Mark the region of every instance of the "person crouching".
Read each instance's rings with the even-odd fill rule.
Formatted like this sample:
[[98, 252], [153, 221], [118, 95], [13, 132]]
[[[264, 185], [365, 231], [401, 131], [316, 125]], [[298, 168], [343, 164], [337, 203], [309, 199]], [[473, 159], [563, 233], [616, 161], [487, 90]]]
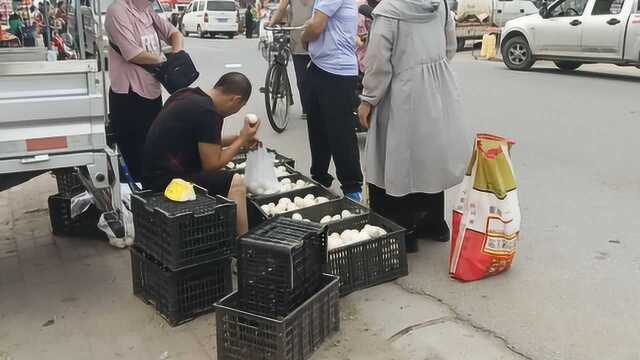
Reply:
[[244, 74], [232, 72], [222, 76], [213, 88], [206, 91], [198, 87], [183, 89], [175, 93], [168, 99], [149, 131], [145, 142], [143, 181], [144, 188], [162, 192], [173, 178], [180, 178], [207, 189], [210, 195], [223, 195], [237, 204], [237, 224], [238, 236], [248, 232], [248, 225], [246, 203], [246, 190], [243, 178], [239, 175], [222, 169], [244, 148], [252, 146], [257, 142], [256, 135], [260, 122], [252, 125], [247, 119], [239, 135], [222, 137], [222, 131], [224, 118], [237, 113], [247, 102], [251, 94], [251, 83]]

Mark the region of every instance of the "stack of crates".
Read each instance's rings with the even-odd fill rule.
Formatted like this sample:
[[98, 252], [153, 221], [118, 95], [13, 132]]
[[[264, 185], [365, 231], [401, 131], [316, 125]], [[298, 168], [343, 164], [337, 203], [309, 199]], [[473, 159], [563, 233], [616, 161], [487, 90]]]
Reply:
[[132, 195], [132, 210], [135, 229], [135, 244], [131, 249], [132, 273], [134, 294], [145, 302], [153, 305], [172, 327], [188, 321], [199, 315], [213, 310], [213, 304], [232, 291], [231, 262], [236, 234], [236, 207], [234, 203], [220, 196], [209, 196], [203, 188], [195, 187], [197, 200], [185, 202], [173, 202], [160, 193], [145, 192]]
[[218, 359], [305, 359], [312, 355], [324, 340], [339, 329], [338, 280], [335, 276], [323, 274], [327, 264], [327, 235], [325, 227], [314, 223], [298, 221], [280, 217], [262, 224], [239, 240], [240, 254], [238, 270], [238, 291], [226, 297], [216, 305], [217, 347]]
[[100, 212], [92, 203], [84, 212], [72, 217], [71, 209], [71, 205], [76, 196], [81, 196], [85, 192], [85, 188], [80, 179], [76, 169], [72, 168], [65, 168], [53, 171], [57, 183], [58, 193], [49, 197], [48, 202], [50, 220], [53, 234], [60, 236], [82, 236], [105, 235], [97, 228]]
[[318, 224], [307, 223], [284, 218], [279, 218], [262, 225], [240, 239], [240, 256], [238, 272], [238, 286], [240, 303], [246, 310], [262, 315], [274, 317], [284, 317], [317, 291], [322, 273], [326, 267], [327, 259], [327, 238], [326, 229]]

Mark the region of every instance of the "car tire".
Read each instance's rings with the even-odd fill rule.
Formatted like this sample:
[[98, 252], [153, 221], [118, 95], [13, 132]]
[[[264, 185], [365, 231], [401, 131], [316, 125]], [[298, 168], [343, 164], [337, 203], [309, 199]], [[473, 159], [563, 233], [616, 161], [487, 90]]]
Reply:
[[181, 24], [180, 26], [180, 30], [183, 36], [185, 37], [189, 37], [189, 33], [186, 29], [184, 25], [185, 24]]
[[199, 38], [204, 38], [205, 36], [205, 34], [202, 30], [200, 25], [197, 25], [197, 34]]
[[457, 38], [457, 52], [460, 52], [464, 50], [465, 49], [466, 41], [464, 38]]
[[579, 67], [583, 64], [579, 62], [567, 61], [554, 61], [555, 64], [560, 70], [565, 71], [573, 71], [579, 68]]
[[503, 57], [503, 61], [508, 68], [512, 70], [522, 71], [529, 70], [535, 62], [535, 58], [534, 58], [527, 40], [521, 36], [515, 36], [507, 41], [502, 47], [501, 52]]
[[231, 34], [227, 34], [227, 37], [230, 39], [235, 39], [233, 38], [237, 35], [233, 33], [229, 33]]

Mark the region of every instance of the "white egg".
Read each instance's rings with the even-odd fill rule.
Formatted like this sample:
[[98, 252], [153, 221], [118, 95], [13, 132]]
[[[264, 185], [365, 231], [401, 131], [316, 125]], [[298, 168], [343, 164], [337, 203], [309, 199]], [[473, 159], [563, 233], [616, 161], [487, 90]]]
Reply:
[[292, 211], [298, 210], [298, 208], [294, 203], [290, 202], [288, 204], [287, 202], [286, 208], [287, 212]]
[[341, 247], [343, 243], [342, 242], [341, 238], [338, 236], [336, 237], [329, 237], [327, 245], [329, 251], [330, 250], [331, 250]]
[[329, 201], [329, 199], [325, 197], [318, 197], [316, 200], [317, 203], [320, 204], [325, 203]]
[[278, 204], [284, 204], [285, 206], [290, 203], [291, 203], [291, 200], [288, 198], [287, 198], [284, 197], [279, 199]]
[[235, 163], [231, 162], [227, 163], [226, 167], [230, 169], [234, 169], [235, 167]]
[[302, 215], [298, 213], [294, 213], [292, 216], [292, 219], [295, 220], [303, 220], [303, 219]]
[[305, 199], [304, 202], [303, 207], [310, 207], [315, 205], [315, 201], [310, 199]]
[[320, 221], [321, 224], [327, 223], [332, 221], [332, 217], [330, 216], [324, 216]]
[[258, 116], [252, 113], [247, 113], [245, 117], [249, 122], [252, 125], [256, 124], [258, 121]]
[[343, 210], [341, 213], [342, 218], [347, 218], [352, 216], [352, 213], [348, 210]]
[[353, 236], [352, 230], [345, 230], [340, 234], [341, 238], [345, 244], [352, 242]]
[[272, 201], [272, 203], [268, 203], [267, 206], [272, 209], [276, 207], [276, 203], [275, 205]]
[[371, 239], [371, 237], [369, 233], [363, 229], [359, 232], [360, 236], [364, 239], [362, 240], [367, 240]]
[[264, 213], [268, 215], [271, 211], [271, 207], [270, 207], [267, 205], [262, 205], [261, 208]]
[[246, 162], [244, 162], [239, 164], [235, 167], [238, 169], [242, 169], [246, 168]]
[[294, 199], [294, 203], [299, 207], [303, 207], [304, 205], [304, 199], [300, 197], [296, 196]]
[[307, 184], [304, 180], [300, 179], [296, 181], [296, 186], [299, 188], [305, 187]]
[[353, 234], [352, 241], [353, 243], [358, 242], [365, 241], [369, 239], [369, 237], [359, 232], [357, 232]]
[[342, 217], [340, 215], [336, 215], [332, 217], [332, 221], [337, 221], [342, 219]]
[[284, 185], [286, 184], [290, 184], [292, 183], [291, 179], [287, 178], [285, 178], [281, 180], [280, 183]]
[[308, 222], [312, 222], [308, 219], [303, 219], [303, 221]]
[[282, 204], [278, 204], [273, 210], [274, 214], [280, 214], [286, 212], [286, 205]]

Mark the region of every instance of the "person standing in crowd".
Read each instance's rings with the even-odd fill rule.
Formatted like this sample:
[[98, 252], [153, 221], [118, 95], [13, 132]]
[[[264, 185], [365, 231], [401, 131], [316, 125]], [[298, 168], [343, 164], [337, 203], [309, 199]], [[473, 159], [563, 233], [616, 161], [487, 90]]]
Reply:
[[327, 188], [332, 185], [333, 177], [327, 172], [332, 158], [335, 164], [337, 177], [341, 183], [344, 194], [352, 200], [362, 201], [362, 175], [359, 152], [353, 119], [354, 105], [354, 95], [356, 88], [358, 69], [356, 54], [356, 44], [358, 12], [355, 0], [324, 0], [316, 2], [312, 17], [307, 23], [301, 39], [308, 49], [311, 59], [307, 73], [306, 90], [308, 118], [308, 131], [312, 161], [311, 168], [312, 178]]
[[253, 6], [254, 5], [248, 4], [245, 13], [245, 37], [249, 39], [252, 38], [252, 37], [254, 30], [255, 23], [254, 10]]
[[376, 7], [365, 62], [364, 86], [359, 113], [361, 125], [369, 129], [366, 148], [366, 171], [372, 210], [397, 222], [409, 230], [407, 246], [408, 250], [417, 251], [417, 238], [427, 238], [438, 241], [448, 241], [449, 229], [444, 218], [444, 190], [459, 184], [462, 180], [471, 151], [472, 140], [470, 130], [462, 116], [459, 90], [449, 62], [453, 59], [456, 49], [455, 22], [443, 1], [419, 0], [384, 0]]
[[238, 174], [223, 169], [238, 154], [242, 147], [251, 147], [257, 142], [256, 135], [260, 122], [253, 124], [245, 119], [244, 127], [237, 136], [222, 136], [224, 118], [236, 113], [247, 103], [252, 90], [250, 81], [242, 73], [233, 72], [223, 75], [213, 87], [205, 91], [200, 88], [186, 88], [178, 91], [169, 98], [151, 128], [146, 139], [143, 183], [144, 187], [162, 193], [173, 178], [180, 178], [194, 183], [208, 190], [210, 195], [222, 195], [234, 201], [237, 206], [237, 224], [238, 236], [248, 232], [246, 200], [246, 191], [243, 178]]
[[144, 141], [149, 128], [162, 107], [161, 85], [152, 74], [139, 65], [159, 64], [165, 61], [160, 45], [160, 39], [170, 44], [174, 53], [183, 50], [183, 38], [179, 31], [164, 18], [159, 16], [151, 7], [152, 2], [145, 0], [117, 0], [107, 9], [105, 27], [110, 43], [118, 48], [118, 52], [113, 48], [108, 52], [110, 68], [109, 75], [111, 86], [109, 93], [110, 118], [118, 145], [133, 179], [137, 181], [141, 178]]
[[[289, 12], [287, 16], [288, 22], [288, 26], [297, 27], [304, 25], [312, 16], [314, 0], [280, 0], [276, 11], [269, 24], [270, 28], [281, 23], [288, 9]], [[302, 107], [303, 119], [306, 119], [307, 109], [305, 93], [305, 79], [307, 67], [311, 60], [307, 50], [303, 46], [301, 39], [302, 34], [302, 30], [291, 31], [291, 49], [298, 90]]]

